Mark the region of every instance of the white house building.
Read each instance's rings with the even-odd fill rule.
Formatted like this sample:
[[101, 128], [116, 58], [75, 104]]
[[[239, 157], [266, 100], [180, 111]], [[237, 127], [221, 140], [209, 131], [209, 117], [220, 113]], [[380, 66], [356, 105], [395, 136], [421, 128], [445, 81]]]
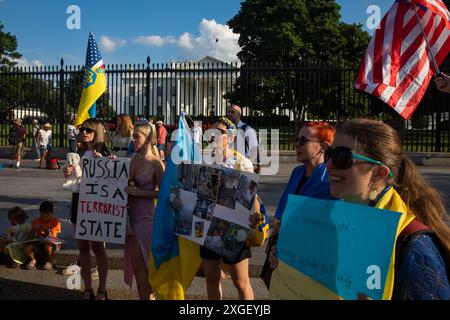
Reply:
[[[235, 81], [239, 74], [238, 64], [223, 62], [212, 57], [206, 56], [198, 61], [173, 62], [153, 68], [149, 71], [150, 76], [148, 80], [145, 72], [131, 72], [121, 76], [122, 101], [116, 105], [116, 112], [133, 115], [138, 114], [154, 116], [163, 116], [166, 123], [174, 123], [176, 117], [183, 110], [192, 116], [225, 115], [228, 102], [223, 96], [232, 90]], [[150, 106], [147, 106], [147, 83], [150, 89], [149, 95]]]

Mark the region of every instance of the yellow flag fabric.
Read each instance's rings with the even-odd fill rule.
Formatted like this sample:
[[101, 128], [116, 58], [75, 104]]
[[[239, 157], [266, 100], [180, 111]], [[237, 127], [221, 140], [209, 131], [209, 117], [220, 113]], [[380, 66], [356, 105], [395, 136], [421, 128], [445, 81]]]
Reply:
[[[396, 240], [400, 234], [415, 218], [415, 216], [412, 211], [408, 208], [395, 189], [391, 188], [390, 190], [386, 192], [384, 196], [380, 199], [375, 207], [381, 209], [393, 211], [401, 213], [401, 215], [397, 231]], [[383, 300], [390, 300], [392, 297], [394, 286], [394, 282], [395, 258], [396, 254], [395, 249], [395, 243], [388, 273], [387, 275], [384, 293], [383, 296]]]
[[85, 67], [83, 69], [83, 88], [76, 119], [75, 124], [76, 127], [82, 124], [87, 119], [96, 117], [96, 100], [106, 91], [107, 85], [106, 76], [104, 63], [92, 33], [90, 33], [89, 36]]

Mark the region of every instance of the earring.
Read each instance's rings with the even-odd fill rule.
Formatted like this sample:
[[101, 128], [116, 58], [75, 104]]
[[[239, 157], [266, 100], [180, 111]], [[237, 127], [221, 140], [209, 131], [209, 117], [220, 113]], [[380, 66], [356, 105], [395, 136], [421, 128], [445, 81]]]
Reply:
[[375, 188], [376, 187], [373, 187], [369, 194], [369, 200], [371, 201], [375, 201], [377, 198], [378, 194]]

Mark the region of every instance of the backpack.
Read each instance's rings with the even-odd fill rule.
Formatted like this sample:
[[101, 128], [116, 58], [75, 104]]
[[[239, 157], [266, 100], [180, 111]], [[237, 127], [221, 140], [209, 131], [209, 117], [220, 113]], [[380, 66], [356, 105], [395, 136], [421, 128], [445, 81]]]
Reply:
[[415, 219], [401, 232], [397, 240], [396, 245], [395, 273], [397, 273], [401, 266], [409, 247], [409, 245], [414, 238], [420, 235], [425, 234], [429, 235], [433, 238], [434, 242], [444, 261], [446, 271], [448, 276], [450, 277], [450, 260], [449, 262], [445, 253], [445, 250], [440, 241], [437, 237], [433, 230], [419, 221], [420, 220]]
[[17, 127], [15, 125], [10, 128], [8, 136], [8, 143], [11, 145], [16, 145], [20, 142], [19, 135], [19, 131]]

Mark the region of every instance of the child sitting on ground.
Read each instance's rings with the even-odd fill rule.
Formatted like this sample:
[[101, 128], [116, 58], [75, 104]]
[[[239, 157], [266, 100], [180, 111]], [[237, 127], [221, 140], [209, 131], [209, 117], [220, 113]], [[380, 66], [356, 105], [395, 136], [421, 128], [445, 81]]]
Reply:
[[43, 201], [39, 207], [40, 217], [36, 218], [32, 223], [32, 233], [35, 238], [41, 239], [41, 241], [37, 241], [29, 244], [26, 247], [26, 251], [31, 260], [28, 264], [27, 269], [32, 270], [36, 268], [35, 252], [37, 248], [37, 245], [42, 244], [45, 252], [48, 256], [48, 260], [42, 268], [45, 270], [52, 270], [55, 263], [55, 252], [58, 248], [57, 242], [58, 242], [57, 236], [61, 231], [61, 223], [57, 218], [53, 216], [54, 210], [54, 204], [50, 201]]
[[12, 263], [8, 266], [13, 267], [18, 267], [26, 261], [27, 257], [24, 245], [20, 243], [28, 239], [31, 229], [30, 223], [27, 223], [28, 216], [22, 208], [15, 207], [8, 212], [8, 219], [12, 225], [8, 229], [7, 236], [7, 240], [0, 240], [0, 247], [4, 254], [8, 255], [12, 259]]

